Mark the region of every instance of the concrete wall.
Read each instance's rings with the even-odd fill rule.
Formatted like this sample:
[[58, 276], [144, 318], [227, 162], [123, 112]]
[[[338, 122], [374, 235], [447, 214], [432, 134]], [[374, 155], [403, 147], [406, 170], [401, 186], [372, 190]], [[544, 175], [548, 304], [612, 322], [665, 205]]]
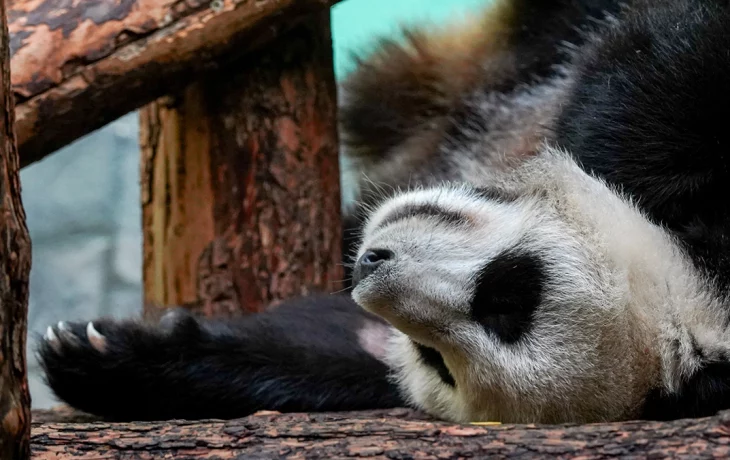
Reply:
[[84, 138], [39, 162], [21, 170], [22, 195], [33, 245], [33, 255], [30, 284], [29, 329], [29, 378], [33, 407], [47, 407], [55, 403], [41, 379], [33, 348], [37, 334], [43, 334], [47, 326], [60, 320], [82, 320], [109, 314], [122, 317], [135, 314], [141, 310], [141, 265], [142, 261], [141, 210], [139, 202], [139, 167], [138, 122], [136, 113], [127, 116]]

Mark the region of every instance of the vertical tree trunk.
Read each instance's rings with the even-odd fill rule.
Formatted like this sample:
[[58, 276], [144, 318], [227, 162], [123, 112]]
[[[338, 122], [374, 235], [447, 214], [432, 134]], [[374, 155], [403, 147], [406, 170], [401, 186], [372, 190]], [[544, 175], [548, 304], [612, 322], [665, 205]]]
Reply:
[[30, 457], [30, 397], [28, 387], [26, 361], [27, 310], [28, 304], [28, 281], [31, 261], [29, 236], [25, 221], [25, 214], [20, 197], [19, 160], [14, 131], [14, 99], [10, 90], [9, 41], [5, 3], [0, 0], [0, 85], [2, 106], [0, 124], [0, 220], [0, 458], [24, 460]]
[[316, 290], [327, 291], [337, 290], [341, 279], [341, 231], [336, 100], [329, 18], [329, 12], [316, 15], [245, 60], [189, 87], [182, 95], [155, 102], [141, 111], [145, 299], [149, 313], [150, 305], [194, 304], [209, 316], [260, 310], [270, 302]]

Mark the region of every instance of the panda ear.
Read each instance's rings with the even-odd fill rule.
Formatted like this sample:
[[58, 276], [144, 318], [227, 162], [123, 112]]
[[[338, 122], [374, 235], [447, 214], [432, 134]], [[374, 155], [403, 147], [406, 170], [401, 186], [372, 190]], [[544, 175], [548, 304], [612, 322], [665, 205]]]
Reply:
[[710, 360], [703, 360], [698, 370], [689, 378], [685, 380], [677, 391], [671, 394], [661, 389], [654, 389], [645, 402], [642, 418], [652, 420], [667, 420], [711, 416], [724, 409], [730, 408], [730, 359], [725, 353], [722, 358], [717, 358]]
[[507, 35], [510, 29], [511, 14], [510, 1], [501, 0], [472, 18], [439, 28], [432, 25], [402, 29], [402, 37], [378, 40], [367, 58], [355, 58], [356, 68], [345, 80], [341, 88], [340, 120], [342, 136], [348, 155], [354, 159], [378, 160], [409, 141], [428, 133], [437, 135], [445, 127], [446, 119], [464, 94], [480, 85], [486, 77], [485, 63], [495, 60], [508, 45]]

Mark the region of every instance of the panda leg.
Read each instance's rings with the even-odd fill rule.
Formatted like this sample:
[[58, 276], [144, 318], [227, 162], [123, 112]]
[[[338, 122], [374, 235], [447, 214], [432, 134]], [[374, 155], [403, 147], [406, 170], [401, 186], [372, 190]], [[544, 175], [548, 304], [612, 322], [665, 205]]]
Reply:
[[240, 417], [259, 410], [275, 410], [283, 412], [353, 410], [396, 407], [404, 405], [395, 387], [389, 380], [387, 367], [373, 348], [373, 334], [384, 339], [390, 330], [385, 324], [361, 310], [347, 296], [322, 296], [295, 300], [268, 312], [247, 316], [235, 321], [201, 320], [181, 310], [167, 316], [156, 326], [136, 321], [103, 319], [80, 323], [60, 323], [49, 327], [39, 342], [38, 351], [48, 384], [59, 399], [80, 410], [112, 420], [142, 420], [226, 418]]

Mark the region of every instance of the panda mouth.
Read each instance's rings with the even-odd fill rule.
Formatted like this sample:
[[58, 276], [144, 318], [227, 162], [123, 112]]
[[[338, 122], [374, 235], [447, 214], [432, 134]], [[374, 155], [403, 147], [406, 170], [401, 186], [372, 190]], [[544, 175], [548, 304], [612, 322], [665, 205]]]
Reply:
[[432, 348], [413, 342], [423, 363], [435, 370], [443, 382], [450, 386], [454, 387], [456, 384], [454, 379], [444, 361], [443, 357], [440, 352]]

